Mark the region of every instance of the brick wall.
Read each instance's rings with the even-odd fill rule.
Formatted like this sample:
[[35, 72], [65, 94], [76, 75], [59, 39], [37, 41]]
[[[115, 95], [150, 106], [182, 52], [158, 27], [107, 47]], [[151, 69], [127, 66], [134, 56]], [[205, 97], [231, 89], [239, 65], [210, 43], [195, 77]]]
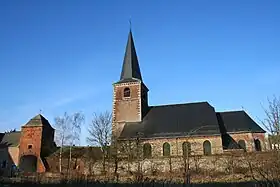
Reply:
[[[126, 84], [116, 85], [114, 89], [115, 94], [114, 95], [114, 121], [118, 122], [123, 121], [130, 122], [141, 121], [141, 106], [140, 101], [141, 103], [140, 85], [139, 83], [135, 84], [137, 83], [132, 84], [130, 83], [131, 84]], [[123, 91], [126, 87], [130, 88], [130, 97], [126, 98], [123, 97]]]
[[42, 136], [42, 132], [43, 128], [40, 126], [23, 126], [22, 128], [20, 141], [19, 152], [19, 157], [21, 157], [25, 155], [33, 155], [37, 157], [37, 171], [39, 172], [43, 172], [46, 170], [44, 165], [40, 157], [41, 157], [41, 150]]
[[258, 139], [259, 140], [261, 144], [262, 150], [269, 150], [268, 142], [267, 141], [265, 137], [265, 134], [263, 133], [252, 133], [252, 136], [254, 139]]
[[244, 140], [246, 145], [246, 150], [249, 151], [253, 151], [255, 150], [254, 141], [252, 135], [252, 133], [231, 133], [230, 135], [236, 142], [237, 144], [239, 140]]
[[[123, 123], [124, 122], [134, 122], [141, 121], [141, 113], [142, 115], [141, 108], [141, 83], [135, 82], [137, 83], [128, 83], [116, 84], [114, 85], [113, 104], [113, 132], [118, 134], [122, 131]], [[130, 97], [126, 98], [123, 97], [123, 91], [127, 86], [130, 90]]]
[[246, 150], [250, 152], [253, 151], [255, 151], [255, 146], [254, 139], [258, 139], [260, 141], [262, 149], [264, 150], [268, 150], [268, 146], [266, 142], [265, 135], [264, 133], [230, 133], [230, 136], [238, 143], [239, 140], [244, 140], [246, 144]]
[[38, 157], [40, 156], [41, 148], [42, 129], [42, 127], [29, 127], [26, 126], [22, 127], [22, 132], [20, 142], [20, 155], [34, 155]]

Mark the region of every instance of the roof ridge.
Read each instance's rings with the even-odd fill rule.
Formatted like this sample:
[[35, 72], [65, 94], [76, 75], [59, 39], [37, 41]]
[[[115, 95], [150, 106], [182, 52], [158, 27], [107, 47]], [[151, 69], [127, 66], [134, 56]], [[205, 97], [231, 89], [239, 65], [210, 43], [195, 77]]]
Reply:
[[197, 102], [183, 103], [179, 103], [175, 104], [177, 103], [171, 104], [164, 104], [160, 105], [150, 106], [148, 107], [165, 107], [172, 106], [176, 106], [180, 105], [178, 106], [185, 105], [196, 104], [200, 104], [205, 103], [211, 105], [206, 101], [200, 101], [202, 102]]
[[244, 110], [230, 110], [226, 111], [219, 111], [215, 113], [228, 113], [241, 112], [245, 112], [246, 114], [246, 111]]

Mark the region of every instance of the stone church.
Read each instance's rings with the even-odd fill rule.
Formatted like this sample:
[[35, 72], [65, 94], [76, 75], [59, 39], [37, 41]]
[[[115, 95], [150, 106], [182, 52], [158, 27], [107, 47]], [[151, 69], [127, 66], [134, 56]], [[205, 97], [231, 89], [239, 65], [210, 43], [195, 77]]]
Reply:
[[[143, 156], [147, 158], [166, 156], [196, 155], [197, 154], [202, 155], [221, 154], [230, 150], [253, 151], [258, 151], [265, 150], [265, 131], [254, 121], [250, 117], [245, 111], [216, 112], [214, 107], [207, 102], [203, 102], [179, 104], [153, 106], [149, 106], [148, 101], [148, 88], [143, 81], [133, 39], [132, 33], [130, 30], [128, 37], [120, 80], [113, 84], [113, 111], [112, 128], [113, 134], [118, 140], [141, 139], [141, 143], [143, 150]], [[0, 133], [0, 172], [4, 172], [4, 175], [9, 175], [13, 167], [17, 167], [24, 171], [30, 171], [43, 172], [48, 171], [49, 164], [47, 158], [58, 150], [54, 140], [54, 130], [46, 118], [39, 114], [31, 119], [21, 127], [21, 131], [17, 131], [4, 133]], [[99, 147], [94, 154], [96, 153], [101, 154]], [[58, 165], [57, 160], [53, 165]]]
[[128, 37], [122, 69], [119, 81], [113, 83], [113, 134], [120, 140], [126, 140], [136, 138], [141, 139], [144, 157], [173, 156], [178, 156], [188, 154], [198, 154], [203, 155], [220, 154], [229, 151], [237, 150], [246, 151], [260, 151], [265, 148], [265, 132], [244, 110], [238, 111], [217, 112], [214, 107], [207, 102], [202, 102], [153, 106], [149, 106], [148, 101], [148, 94], [149, 90], [142, 77], [132, 34], [130, 29]]

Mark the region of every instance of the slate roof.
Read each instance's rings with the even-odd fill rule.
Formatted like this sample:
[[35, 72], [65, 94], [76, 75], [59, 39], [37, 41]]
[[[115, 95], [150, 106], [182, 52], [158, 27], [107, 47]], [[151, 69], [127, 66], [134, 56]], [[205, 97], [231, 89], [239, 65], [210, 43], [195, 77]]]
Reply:
[[21, 136], [21, 132], [19, 131], [15, 131], [17, 132], [1, 133], [0, 136], [0, 147], [15, 147], [19, 145], [20, 138]]
[[217, 117], [219, 122], [222, 133], [227, 132], [227, 133], [246, 132], [265, 133], [265, 130], [262, 129], [246, 112], [242, 110], [243, 111], [237, 111], [219, 112], [217, 113]]
[[213, 107], [207, 102], [198, 102], [196, 103], [179, 104], [160, 106], [150, 106], [147, 114], [141, 122], [134, 122], [126, 123], [122, 132], [119, 138], [130, 138], [140, 136], [143, 138], [172, 137], [176, 137], [192, 135], [197, 135], [201, 136], [206, 135], [219, 135], [227, 133], [250, 132], [255, 132], [266, 133], [256, 122], [255, 123], [245, 111], [220, 112], [216, 113]]
[[142, 81], [142, 78], [137, 56], [135, 47], [131, 30], [130, 31], [128, 37], [124, 59], [123, 63], [122, 70], [119, 83], [127, 80], [131, 81], [132, 80], [138, 80]]
[[120, 137], [121, 138], [137, 137], [139, 132], [142, 138], [161, 137], [179, 136], [196, 135], [220, 135], [220, 131], [219, 126], [214, 108], [207, 102], [198, 102], [196, 103], [179, 104], [171, 105], [157, 106], [153, 106], [149, 107], [149, 111], [142, 121], [137, 123], [126, 123]]
[[28, 121], [24, 126], [48, 126], [52, 128], [50, 124], [46, 118], [40, 114], [37, 115]]

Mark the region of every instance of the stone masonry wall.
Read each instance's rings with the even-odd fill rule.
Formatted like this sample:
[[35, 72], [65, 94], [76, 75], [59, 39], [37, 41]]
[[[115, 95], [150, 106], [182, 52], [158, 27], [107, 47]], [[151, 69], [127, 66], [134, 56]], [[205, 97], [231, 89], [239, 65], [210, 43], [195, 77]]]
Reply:
[[166, 142], [170, 144], [171, 154], [173, 156], [178, 156], [183, 155], [183, 151], [182, 146], [184, 142], [189, 142], [191, 145], [191, 155], [203, 155], [203, 142], [207, 140], [211, 143], [212, 154], [220, 154], [223, 152], [222, 147], [222, 141], [220, 136], [200, 136], [196, 137], [190, 137], [182, 138], [184, 137], [178, 138], [162, 138], [149, 140], [145, 140], [142, 144], [146, 143], [150, 143], [152, 148], [152, 157], [164, 156], [163, 155], [163, 144]]
[[[163, 156], [163, 144], [165, 143], [169, 143], [170, 145], [170, 152], [171, 156], [182, 156], [183, 154], [183, 146], [182, 146], [184, 142], [189, 142], [191, 145], [191, 155], [203, 155], [203, 145], [204, 141], [208, 140], [211, 144], [211, 153], [214, 154], [221, 154], [226, 150], [223, 150], [222, 141], [222, 140], [221, 136], [217, 135], [218, 136], [198, 136], [174, 138], [165, 138], [147, 139], [143, 139], [140, 143], [139, 147], [140, 151], [143, 151], [143, 145], [148, 142], [151, 146], [152, 152], [152, 158]], [[237, 142], [240, 140], [244, 140], [246, 144], [246, 151], [249, 152], [255, 151], [254, 138], [260, 140], [261, 144], [263, 150], [267, 150], [267, 146], [265, 141], [264, 134], [260, 133], [258, 134], [246, 133], [242, 133], [236, 134], [238, 133], [234, 134], [231, 134], [231, 137]], [[134, 147], [136, 147], [135, 144]]]
[[[183, 173], [185, 169], [185, 162], [183, 157], [175, 157], [165, 158], [161, 157], [163, 158], [146, 159], [138, 161], [134, 161], [130, 162], [126, 161], [120, 161], [118, 164], [118, 173], [121, 175], [128, 175], [129, 173], [138, 172], [145, 174], [151, 174], [154, 172], [162, 173], [169, 172]], [[229, 155], [221, 155], [201, 156], [191, 156], [189, 159], [190, 169], [193, 171], [208, 171], [229, 172], [233, 169], [244, 168], [248, 167], [248, 158], [244, 155], [235, 156]], [[102, 174], [102, 162], [97, 162], [93, 165], [92, 174], [98, 175]], [[106, 163], [106, 170], [112, 173], [114, 173], [115, 166], [114, 162]], [[85, 174], [90, 174], [88, 167], [85, 167]], [[140, 165], [140, 171], [138, 169]], [[257, 160], [252, 160], [253, 162]]]

